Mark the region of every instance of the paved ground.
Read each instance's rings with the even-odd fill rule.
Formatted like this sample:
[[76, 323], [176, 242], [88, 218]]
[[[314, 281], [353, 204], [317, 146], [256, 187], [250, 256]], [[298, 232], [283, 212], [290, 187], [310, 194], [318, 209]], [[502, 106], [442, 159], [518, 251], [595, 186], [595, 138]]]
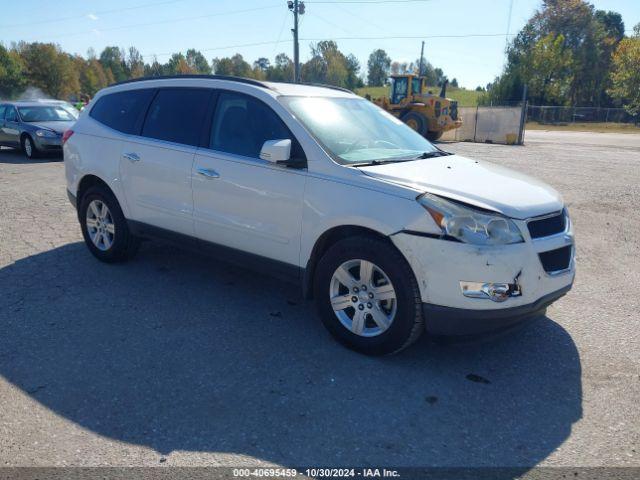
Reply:
[[453, 345], [435, 344], [426, 338], [399, 356], [369, 359], [341, 348], [325, 332], [312, 309], [286, 284], [156, 244], [145, 244], [134, 262], [114, 267], [98, 263], [84, 248], [73, 211], [64, 194], [63, 164], [46, 160], [31, 162], [8, 150], [0, 151], [0, 465], [235, 465], [252, 463], [344, 465], [357, 464], [474, 466], [499, 465], [640, 466], [640, 320], [637, 288], [640, 282], [640, 136], [529, 132], [526, 147], [444, 143], [446, 149], [507, 165], [542, 178], [564, 193], [576, 226], [579, 272], [574, 290], [550, 309], [546, 318], [504, 338]]

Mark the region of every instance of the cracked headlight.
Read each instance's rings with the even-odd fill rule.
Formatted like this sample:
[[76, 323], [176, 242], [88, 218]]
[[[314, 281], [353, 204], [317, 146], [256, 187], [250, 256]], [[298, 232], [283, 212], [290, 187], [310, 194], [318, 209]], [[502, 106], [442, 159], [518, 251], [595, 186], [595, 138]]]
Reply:
[[524, 241], [519, 229], [512, 220], [501, 215], [482, 212], [459, 204], [428, 193], [419, 196], [417, 200], [429, 213], [436, 223], [442, 230], [442, 235], [451, 237], [465, 243], [477, 245], [499, 245], [519, 243]]
[[35, 134], [39, 137], [53, 138], [57, 137], [57, 134], [55, 132], [48, 130], [36, 130]]

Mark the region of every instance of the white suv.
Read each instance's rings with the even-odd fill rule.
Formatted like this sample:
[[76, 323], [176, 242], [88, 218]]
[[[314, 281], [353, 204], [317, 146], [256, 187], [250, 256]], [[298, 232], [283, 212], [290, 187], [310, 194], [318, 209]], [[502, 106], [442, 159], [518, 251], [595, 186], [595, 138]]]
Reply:
[[414, 342], [424, 329], [435, 334], [465, 334], [500, 329], [544, 313], [546, 307], [571, 289], [575, 270], [572, 226], [560, 195], [546, 184], [504, 168], [444, 152], [371, 102], [340, 89], [211, 76], [179, 77], [128, 81], [100, 91], [63, 140], [68, 194], [76, 209], [87, 247], [100, 261], [124, 261], [136, 252], [140, 238], [161, 237], [220, 255], [223, 259], [254, 267], [263, 267], [301, 283], [304, 296], [315, 298], [323, 323], [337, 339], [352, 348], [372, 355], [396, 352]]

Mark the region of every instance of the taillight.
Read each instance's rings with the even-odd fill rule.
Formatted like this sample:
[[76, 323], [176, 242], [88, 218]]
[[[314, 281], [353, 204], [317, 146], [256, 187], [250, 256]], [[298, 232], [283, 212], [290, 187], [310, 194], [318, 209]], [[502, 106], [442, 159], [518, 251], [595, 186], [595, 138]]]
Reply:
[[62, 144], [64, 145], [69, 138], [73, 135], [74, 131], [70, 129], [69, 129], [65, 131], [64, 132], [62, 138]]

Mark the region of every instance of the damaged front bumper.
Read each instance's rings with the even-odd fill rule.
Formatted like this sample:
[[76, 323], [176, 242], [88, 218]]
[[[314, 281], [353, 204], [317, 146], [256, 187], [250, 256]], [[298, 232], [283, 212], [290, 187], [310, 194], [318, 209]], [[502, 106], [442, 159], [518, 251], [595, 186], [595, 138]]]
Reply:
[[[575, 264], [572, 232], [567, 232], [545, 238], [532, 240], [527, 237], [523, 243], [497, 246], [477, 246], [409, 232], [400, 232], [391, 236], [392, 241], [403, 254], [412, 268], [420, 288], [426, 327], [430, 333], [441, 335], [471, 334], [501, 329], [527, 319], [544, 314], [544, 309], [571, 289], [575, 275]], [[571, 248], [570, 259], [566, 268], [558, 272], [546, 272], [539, 254], [564, 248]]]

